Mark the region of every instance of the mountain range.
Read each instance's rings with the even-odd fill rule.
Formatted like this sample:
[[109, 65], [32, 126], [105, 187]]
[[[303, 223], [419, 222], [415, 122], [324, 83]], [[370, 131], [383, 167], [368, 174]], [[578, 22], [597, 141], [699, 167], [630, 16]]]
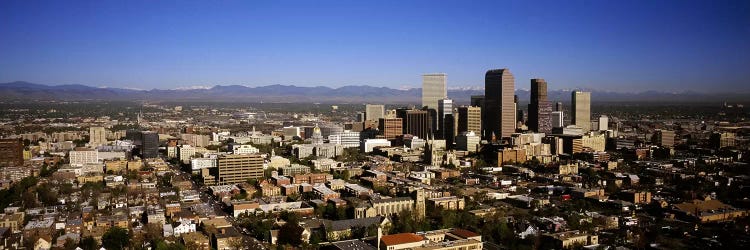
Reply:
[[[19, 81], [7, 83], [0, 83], [0, 99], [9, 100], [123, 100], [170, 101], [201, 101], [234, 102], [325, 103], [376, 103], [415, 104], [421, 101], [421, 88], [415, 88], [402, 90], [385, 87], [377, 87], [362, 85], [355, 85], [333, 88], [320, 86], [314, 87], [305, 87], [290, 85], [272, 85], [253, 87], [238, 85], [218, 85], [208, 88], [160, 89], [144, 90], [104, 87], [95, 87], [77, 84], [65, 85], [47, 85]], [[597, 102], [721, 102], [745, 102], [750, 99], [750, 93], [736, 93], [714, 94], [691, 92], [673, 93], [650, 91], [635, 93], [624, 93], [600, 91], [592, 91], [592, 101]], [[460, 104], [469, 103], [471, 95], [483, 95], [485, 91], [475, 88], [457, 88], [448, 90], [448, 96]], [[547, 98], [552, 101], [570, 101], [570, 90], [550, 90]], [[529, 90], [519, 89], [515, 91], [521, 102], [527, 102], [529, 98]]]

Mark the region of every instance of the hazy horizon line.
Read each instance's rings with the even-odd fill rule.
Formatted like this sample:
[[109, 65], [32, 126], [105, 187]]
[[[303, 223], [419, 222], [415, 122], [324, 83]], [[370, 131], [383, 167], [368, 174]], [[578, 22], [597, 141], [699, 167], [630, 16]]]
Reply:
[[[381, 86], [374, 84], [348, 84], [337, 86], [315, 85], [307, 85], [296, 83], [291, 83], [285, 84], [281, 83], [252, 85], [248, 84], [217, 84], [207, 85], [203, 84], [195, 85], [184, 85], [179, 87], [167, 88], [155, 88], [147, 89], [132, 87], [127, 87], [100, 85], [96, 85], [76, 83], [65, 83], [55, 84], [30, 82], [30, 81], [17, 80], [15, 81], [5, 82], [0, 84], [23, 83], [51, 86], [79, 85], [93, 88], [97, 88], [108, 89], [106, 88], [140, 91], [169, 90], [203, 90], [211, 89], [218, 86], [240, 86], [250, 88], [264, 87], [277, 85], [281, 86], [311, 88], [324, 87], [333, 89], [337, 89], [345, 87], [360, 86], [365, 86], [377, 88], [387, 88], [396, 90], [407, 91], [422, 88], [408, 85], [402, 85], [398, 87], [388, 86]], [[688, 89], [680, 91], [658, 90], [653, 89], [637, 91], [626, 91], [610, 90], [598, 88], [584, 87], [550, 89], [547, 91], [585, 91], [605, 93], [633, 94], [653, 92], [675, 94], [688, 94], [692, 93], [703, 94], [750, 94], [750, 91], [730, 92], [714, 92]], [[457, 86], [448, 86], [446, 90], [469, 91], [473, 90], [476, 91], [484, 90], [484, 86], [470, 85], [459, 85]], [[530, 91], [530, 88], [515, 88], [516, 91]]]

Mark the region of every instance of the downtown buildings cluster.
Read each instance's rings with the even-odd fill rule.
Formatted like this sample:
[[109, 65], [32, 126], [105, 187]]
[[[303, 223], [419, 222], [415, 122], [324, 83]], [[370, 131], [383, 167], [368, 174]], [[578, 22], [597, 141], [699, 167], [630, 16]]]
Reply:
[[[530, 102], [524, 106], [516, 95], [516, 80], [508, 68], [486, 71], [484, 94], [460, 101], [449, 99], [446, 74], [424, 74], [420, 106], [387, 103], [322, 105], [191, 103], [151, 102], [128, 104], [106, 114], [90, 115], [117, 103], [55, 102], [48, 106], [33, 102], [34, 108], [9, 108], [2, 119], [0, 150], [2, 196], [0, 226], [3, 248], [131, 248], [262, 249], [277, 246], [330, 249], [465, 249], [615, 247], [685, 248], [687, 243], [698, 246], [717, 246], [711, 235], [731, 234], [739, 245], [746, 239], [747, 198], [748, 124], [744, 107], [734, 104], [716, 105], [716, 115], [657, 108], [652, 113], [639, 106], [635, 112], [626, 105], [592, 109], [592, 93], [572, 90], [569, 103], [550, 99], [545, 79], [530, 79]], [[653, 238], [654, 231], [665, 236]]]

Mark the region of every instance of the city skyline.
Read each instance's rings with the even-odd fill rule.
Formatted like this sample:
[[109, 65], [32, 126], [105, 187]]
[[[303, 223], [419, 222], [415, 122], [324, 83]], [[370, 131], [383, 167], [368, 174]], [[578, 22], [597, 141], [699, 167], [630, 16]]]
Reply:
[[595, 1], [429, 0], [360, 2], [308, 1], [94, 1], [0, 0], [0, 193], [0, 249], [192, 249], [387, 250], [526, 249], [748, 249], [750, 241], [750, 94], [750, 0]]
[[[397, 89], [420, 86], [420, 74], [424, 72], [444, 72], [451, 75], [451, 87], [482, 86], [482, 71], [493, 68], [513, 68], [517, 79], [543, 78], [556, 84], [550, 89], [590, 89], [623, 92], [636, 90], [717, 92], [722, 89], [750, 92], [747, 55], [750, 37], [747, 31], [750, 21], [745, 15], [750, 5], [742, 1], [727, 1], [707, 5], [700, 1], [682, 1], [614, 3], [580, 2], [562, 3], [474, 2], [470, 5], [457, 2], [414, 2], [394, 4], [357, 3], [326, 3], [285, 5], [280, 3], [234, 3], [208, 4], [194, 3], [175, 6], [169, 3], [131, 2], [125, 4], [102, 2], [80, 4], [8, 1], [1, 4], [0, 13], [6, 26], [0, 33], [6, 40], [0, 46], [0, 82], [24, 81], [46, 84], [75, 84], [142, 89], [167, 89], [222, 85], [264, 86], [273, 84], [339, 87], [349, 85], [385, 86]], [[492, 10], [506, 7], [508, 15], [497, 15]], [[504, 32], [486, 32], [499, 27]], [[285, 74], [292, 67], [296, 74]]]

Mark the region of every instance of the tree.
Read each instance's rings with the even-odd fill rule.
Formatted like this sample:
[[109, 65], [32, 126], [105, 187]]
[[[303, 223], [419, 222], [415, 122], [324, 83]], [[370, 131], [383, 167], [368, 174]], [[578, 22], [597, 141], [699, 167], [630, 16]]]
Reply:
[[159, 241], [163, 239], [163, 232], [162, 228], [159, 224], [153, 223], [147, 223], [144, 228], [144, 230], [142, 230], [144, 239], [147, 242], [154, 242]]
[[104, 248], [112, 250], [119, 250], [123, 249], [128, 245], [129, 239], [129, 234], [127, 230], [114, 225], [107, 230], [102, 237], [102, 244]]
[[287, 244], [295, 246], [302, 244], [302, 238], [301, 240], [302, 233], [304, 229], [296, 222], [288, 222], [283, 225], [279, 230], [278, 241], [279, 245]]
[[52, 190], [49, 184], [45, 183], [41, 184], [36, 187], [36, 192], [37, 190], [39, 200], [46, 205], [56, 205], [58, 201], [58, 195], [53, 191]]
[[82, 238], [79, 244], [79, 248], [80, 247], [84, 250], [96, 250], [97, 248], [97, 244], [96, 240], [92, 237], [91, 236], [87, 236], [87, 237]]
[[188, 249], [183, 245], [179, 243], [168, 243], [162, 240], [163, 241], [160, 241], [156, 242], [155, 246], [155, 250], [184, 250]]

